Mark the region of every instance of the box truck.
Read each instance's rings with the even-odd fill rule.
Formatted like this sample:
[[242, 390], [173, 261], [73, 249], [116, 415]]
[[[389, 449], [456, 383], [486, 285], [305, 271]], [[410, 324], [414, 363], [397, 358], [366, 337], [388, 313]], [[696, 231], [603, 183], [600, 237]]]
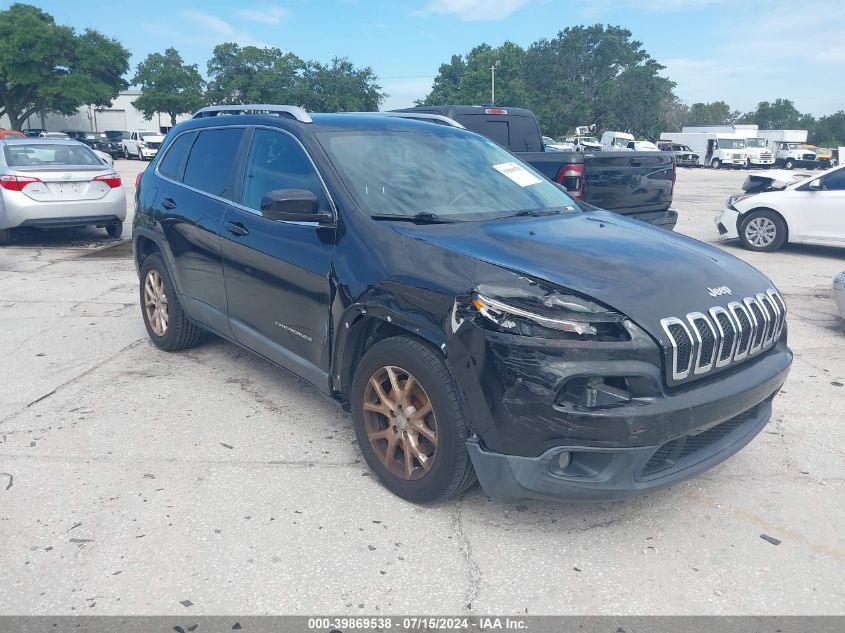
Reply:
[[813, 168], [819, 167], [819, 162], [814, 151], [804, 147], [807, 141], [808, 130], [760, 130], [759, 135], [768, 140], [775, 158], [775, 164], [792, 170], [794, 167]]
[[746, 142], [744, 135], [731, 132], [703, 132], [661, 133], [660, 139], [684, 144], [691, 148], [699, 157], [699, 164], [717, 169], [726, 166], [741, 168], [747, 166], [748, 156], [746, 150]]
[[775, 161], [774, 154], [767, 140], [760, 136], [757, 124], [735, 124], [733, 125], [707, 126], [686, 126], [682, 128], [682, 133], [733, 133], [743, 136], [746, 141], [746, 167], [753, 167], [766, 168], [771, 167]]

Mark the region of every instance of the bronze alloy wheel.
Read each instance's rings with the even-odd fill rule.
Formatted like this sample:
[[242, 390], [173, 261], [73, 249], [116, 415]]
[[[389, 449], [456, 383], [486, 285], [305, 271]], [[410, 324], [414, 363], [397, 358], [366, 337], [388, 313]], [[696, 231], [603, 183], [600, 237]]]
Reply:
[[146, 275], [144, 286], [144, 304], [147, 320], [154, 333], [158, 336], [164, 336], [167, 330], [168, 324], [168, 301], [163, 280], [161, 276], [157, 270], [151, 268]]
[[384, 366], [374, 371], [366, 386], [363, 401], [363, 415], [364, 427], [372, 448], [385, 467], [394, 475], [405, 480], [418, 480], [431, 470], [437, 455], [438, 437], [437, 423], [430, 398], [415, 377], [405, 370], [395, 366]]

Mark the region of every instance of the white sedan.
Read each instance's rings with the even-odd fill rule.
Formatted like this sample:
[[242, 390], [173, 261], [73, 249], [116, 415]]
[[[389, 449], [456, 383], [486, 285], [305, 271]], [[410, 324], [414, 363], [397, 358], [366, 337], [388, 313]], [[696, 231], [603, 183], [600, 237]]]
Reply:
[[745, 194], [730, 197], [722, 214], [715, 220], [721, 239], [739, 239], [745, 248], [755, 251], [776, 251], [787, 242], [845, 246], [845, 165], [789, 183], [789, 179], [794, 177], [794, 172], [784, 172], [787, 176], [775, 171], [766, 172], [750, 177], [743, 187]]

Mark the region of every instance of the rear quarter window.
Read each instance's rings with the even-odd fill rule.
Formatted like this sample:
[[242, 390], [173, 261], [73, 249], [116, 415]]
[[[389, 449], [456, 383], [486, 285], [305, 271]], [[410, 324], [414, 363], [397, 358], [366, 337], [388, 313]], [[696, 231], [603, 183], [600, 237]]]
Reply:
[[185, 169], [183, 184], [210, 194], [228, 199], [232, 199], [233, 171], [236, 156], [243, 134], [243, 128], [232, 127], [200, 131], [193, 145]]
[[188, 152], [196, 137], [196, 133], [186, 133], [181, 135], [171, 143], [159, 165], [158, 169], [161, 175], [174, 180], [178, 180], [181, 167]]

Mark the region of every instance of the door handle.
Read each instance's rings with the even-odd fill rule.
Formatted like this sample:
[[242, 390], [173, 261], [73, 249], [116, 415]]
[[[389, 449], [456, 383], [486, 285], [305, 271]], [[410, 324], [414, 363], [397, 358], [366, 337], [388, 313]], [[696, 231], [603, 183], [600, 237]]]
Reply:
[[230, 222], [228, 221], [224, 223], [224, 228], [231, 233], [236, 236], [245, 236], [249, 234], [249, 230], [245, 226], [239, 222]]
[[636, 160], [631, 160], [630, 162], [630, 166], [635, 167], [639, 167], [643, 165], [642, 161]]
[[168, 197], [169, 198], [164, 198], [162, 202], [162, 206], [166, 209], [171, 210], [176, 208], [176, 203], [173, 199]]

